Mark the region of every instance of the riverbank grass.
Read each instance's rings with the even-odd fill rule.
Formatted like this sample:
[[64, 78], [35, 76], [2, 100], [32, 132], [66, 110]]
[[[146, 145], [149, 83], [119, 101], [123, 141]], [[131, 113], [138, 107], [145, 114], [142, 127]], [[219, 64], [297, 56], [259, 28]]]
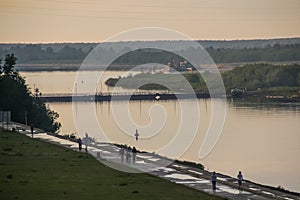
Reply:
[[26, 199], [30, 200], [35, 199], [57, 199], [140, 199], [191, 199], [208, 199], [213, 200], [222, 199], [189, 188], [185, 186], [180, 185], [146, 174], [130, 174], [114, 170], [104, 165], [92, 157], [83, 153], [75, 152], [71, 150], [51, 144], [46, 143], [37, 139], [32, 139], [17, 133], [0, 131], [0, 199]]

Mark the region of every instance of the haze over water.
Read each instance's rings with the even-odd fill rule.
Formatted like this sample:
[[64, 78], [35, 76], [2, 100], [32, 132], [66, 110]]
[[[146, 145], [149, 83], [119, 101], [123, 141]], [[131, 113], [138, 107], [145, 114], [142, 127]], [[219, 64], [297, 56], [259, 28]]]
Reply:
[[[198, 157], [201, 144], [210, 122], [211, 112], [210, 107], [211, 103], [209, 99], [205, 100], [198, 100], [200, 111], [200, 120], [197, 135], [188, 149], [179, 159], [203, 163], [206, 169], [213, 170], [230, 175], [235, 177], [238, 171], [242, 170], [246, 179], [253, 180], [265, 184], [276, 186], [280, 185], [288, 189], [296, 191], [300, 191], [300, 161], [299, 157], [300, 149], [299, 143], [300, 139], [299, 131], [300, 115], [300, 105], [296, 103], [280, 104], [269, 105], [269, 104], [254, 103], [248, 104], [247, 102], [227, 100], [227, 112], [225, 124], [220, 138], [213, 150], [208, 156], [201, 160]], [[133, 135], [135, 131], [136, 127], [128, 125], [127, 129], [133, 131], [126, 134], [120, 129], [113, 118], [111, 106], [109, 102], [99, 102], [95, 104], [98, 122], [102, 129], [112, 142], [127, 144], [131, 146], [136, 146], [138, 149], [153, 152], [157, 152], [173, 138], [181, 120], [180, 106], [178, 101], [161, 101], [157, 102], [147, 101], [130, 101], [129, 108], [132, 119], [139, 125], [144, 126], [150, 123], [151, 119], [148, 113], [153, 106], [159, 106], [165, 111], [166, 119], [166, 123], [158, 133], [152, 137], [135, 141]], [[23, 72], [21, 73], [27, 77], [27, 81], [32, 88], [34, 83], [43, 93], [71, 93], [76, 72], [41, 72], [35, 73]], [[49, 106], [60, 114], [59, 122], [63, 123], [60, 134], [68, 134], [77, 132], [74, 124], [72, 107], [72, 103], [50, 103]], [[105, 72], [105, 77], [114, 76], [118, 76], [123, 72]], [[85, 122], [88, 129], [97, 130], [97, 128], [90, 124], [87, 118]], [[99, 84], [98, 88], [107, 91], [111, 91], [103, 84]], [[97, 138], [97, 131], [88, 133], [89, 135]], [[116, 102], [117, 106], [125, 106], [126, 102]], [[84, 108], [91, 103], [77, 103]], [[185, 103], [188, 103], [196, 100], [186, 100]], [[140, 133], [141, 135], [152, 133]], [[51, 77], [55, 77], [55, 81]]]

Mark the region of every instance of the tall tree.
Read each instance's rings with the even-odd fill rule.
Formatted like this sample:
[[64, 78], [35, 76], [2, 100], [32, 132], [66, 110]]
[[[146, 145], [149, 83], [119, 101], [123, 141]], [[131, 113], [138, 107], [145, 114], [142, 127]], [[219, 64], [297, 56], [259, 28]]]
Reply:
[[0, 92], [1, 96], [0, 101], [0, 110], [10, 110], [12, 120], [21, 123], [25, 123], [24, 113], [28, 113], [28, 123], [33, 124], [37, 127], [45, 130], [46, 131], [57, 132], [61, 125], [56, 120], [59, 116], [57, 112], [52, 111], [42, 100], [30, 92], [29, 88], [27, 87], [25, 79], [14, 69], [16, 62], [17, 58], [13, 54], [9, 54], [5, 56], [5, 63], [2, 70], [5, 74], [0, 75]]
[[3, 67], [3, 71], [5, 75], [12, 75], [14, 72], [14, 67], [16, 63], [17, 58], [15, 57], [13, 53], [11, 54], [7, 54], [5, 57], [5, 63]]

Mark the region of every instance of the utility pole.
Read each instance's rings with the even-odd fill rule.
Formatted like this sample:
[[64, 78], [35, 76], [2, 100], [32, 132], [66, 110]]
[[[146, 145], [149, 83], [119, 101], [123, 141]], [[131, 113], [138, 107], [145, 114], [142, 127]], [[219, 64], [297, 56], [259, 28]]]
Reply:
[[85, 139], [86, 145], [85, 144], [86, 149], [85, 147], [86, 153], [87, 155], [88, 149], [88, 134], [86, 132], [85, 137], [86, 135], [86, 141]]

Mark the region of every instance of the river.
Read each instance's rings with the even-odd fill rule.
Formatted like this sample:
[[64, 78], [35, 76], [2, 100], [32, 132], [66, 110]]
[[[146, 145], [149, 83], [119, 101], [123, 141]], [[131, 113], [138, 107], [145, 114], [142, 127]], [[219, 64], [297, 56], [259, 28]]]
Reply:
[[[199, 150], [210, 123], [211, 111], [211, 100], [198, 99], [200, 100], [185, 100], [183, 104], [190, 105], [197, 102], [200, 112], [200, 120], [196, 121], [199, 126], [196, 131], [196, 137], [192, 139], [191, 144], [179, 159], [202, 163], [206, 169], [215, 171], [234, 176], [241, 170], [246, 178], [264, 184], [275, 186], [282, 186], [287, 189], [300, 192], [300, 112], [300, 104], [296, 103], [273, 104], [251, 103], [240, 100], [236, 101], [226, 100], [227, 111], [224, 126], [219, 139], [210, 154], [203, 159], [199, 159]], [[72, 103], [49, 103], [50, 108], [58, 112], [60, 116], [59, 121], [63, 124], [59, 134], [69, 134], [77, 132], [73, 118], [76, 117], [77, 108], [85, 110], [93, 103], [97, 123], [96, 127], [89, 118], [81, 119], [89, 135], [97, 137], [98, 124], [110, 141], [134, 146], [141, 150], [156, 152], [174, 138], [181, 122], [190, 119], [182, 119], [181, 104], [177, 101], [138, 101], [124, 102], [120, 101], [114, 103], [113, 108], [110, 102], [84, 103], [77, 103], [72, 111]], [[39, 88], [43, 94], [63, 93], [72, 93], [76, 72], [57, 72], [20, 72], [25, 77], [30, 88]], [[115, 118], [114, 109], [128, 106], [130, 116], [136, 125], [128, 124], [120, 124]], [[114, 77], [121, 76], [124, 72], [112, 72], [108, 71], [104, 73], [105, 79], [95, 86], [98, 91], [109, 92], [113, 89], [105, 86], [104, 82], [107, 77]], [[156, 122], [164, 121], [160, 130], [152, 130], [155, 135], [151, 135], [150, 129], [142, 129], [138, 127], [148, 127], [159, 117], [163, 117]], [[136, 128], [140, 131], [141, 139], [136, 141], [133, 136]], [[131, 91], [118, 88], [117, 92], [126, 92]], [[156, 112], [161, 113], [158, 115], [152, 114]], [[95, 72], [84, 72], [88, 74]]]

